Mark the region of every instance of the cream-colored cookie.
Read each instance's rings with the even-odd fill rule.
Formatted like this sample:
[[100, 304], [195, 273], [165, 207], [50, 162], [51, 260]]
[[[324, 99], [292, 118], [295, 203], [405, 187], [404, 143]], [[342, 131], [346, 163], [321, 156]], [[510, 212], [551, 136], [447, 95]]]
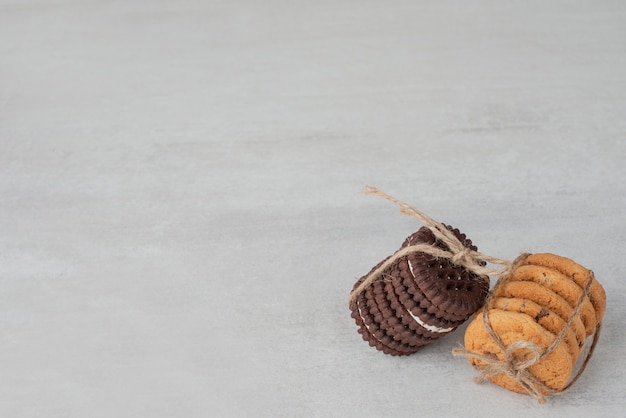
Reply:
[[[496, 289], [493, 297], [505, 297], [520, 298], [532, 301], [556, 313], [567, 323], [574, 310], [563, 298], [551, 290], [535, 282], [521, 281], [512, 281], [511, 276], [504, 278], [502, 283]], [[572, 319], [572, 330], [575, 332], [578, 342], [585, 341], [587, 336], [586, 329], [579, 315]]]
[[[518, 298], [513, 298], [499, 297], [493, 299], [488, 308], [498, 309], [506, 311], [522, 313], [527, 315], [544, 328], [556, 336], [560, 334], [565, 327], [566, 323], [561, 317], [549, 309], [529, 300]], [[579, 342], [571, 327], [565, 333], [564, 338], [570, 354], [573, 358], [577, 358], [581, 351], [584, 340]]]
[[[576, 307], [583, 292], [583, 290], [570, 278], [556, 270], [542, 266], [532, 265], [521, 265], [512, 272], [512, 279], [519, 281], [532, 281], [548, 288], [566, 300], [572, 308]], [[584, 298], [579, 312], [583, 323], [586, 329], [587, 335], [592, 334], [596, 326], [596, 314], [593, 306], [588, 298]]]
[[[592, 272], [579, 264], [568, 258], [548, 253], [542, 253], [538, 254], [533, 254], [527, 257], [521, 264], [525, 264], [542, 266], [554, 269], [569, 277], [583, 290], [590, 279]], [[589, 291], [589, 297], [590, 301], [594, 307], [596, 315], [596, 324], [602, 320], [606, 307], [606, 294], [601, 284], [596, 280], [594, 280]]]
[[[522, 313], [505, 311], [498, 309], [489, 309], [489, 322], [493, 330], [500, 338], [505, 347], [518, 341], [526, 341], [534, 344], [544, 351], [554, 340], [555, 336], [537, 323], [528, 315]], [[528, 368], [529, 373], [534, 376], [537, 380], [552, 390], [560, 390], [565, 386], [571, 376], [574, 360], [570, 354], [565, 341], [561, 341], [556, 348], [539, 361]], [[465, 334], [465, 348], [469, 351], [487, 356], [494, 356], [501, 360], [505, 357], [497, 342], [492, 339], [484, 325], [482, 311], [479, 312], [470, 323]], [[521, 393], [527, 393], [525, 389], [503, 372], [489, 378], [492, 382], [507, 389]], [[531, 353], [525, 348], [519, 348], [512, 353], [514, 357], [522, 361], [528, 359]], [[470, 363], [478, 367], [485, 366], [484, 362], [470, 357]]]

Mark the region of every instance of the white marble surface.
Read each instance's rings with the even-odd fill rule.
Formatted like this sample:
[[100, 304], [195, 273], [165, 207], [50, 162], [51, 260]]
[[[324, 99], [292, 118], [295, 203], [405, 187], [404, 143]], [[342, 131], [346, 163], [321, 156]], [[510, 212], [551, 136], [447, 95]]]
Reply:
[[[626, 407], [625, 267], [626, 205], [626, 3], [619, 1], [313, 1], [148, 1], [0, 0], [0, 416], [7, 417], [506, 416], [619, 416]], [[509, 259], [524, 251], [560, 253], [594, 270], [608, 292], [604, 333], [587, 371], [571, 390], [541, 407], [530, 398], [471, 381], [476, 371], [449, 352], [462, 341], [462, 329], [408, 359], [385, 356], [361, 342], [344, 301], [355, 279], [399, 246], [404, 237], [420, 226], [386, 202], [358, 194], [365, 183], [372, 184], [465, 231], [484, 252]]]

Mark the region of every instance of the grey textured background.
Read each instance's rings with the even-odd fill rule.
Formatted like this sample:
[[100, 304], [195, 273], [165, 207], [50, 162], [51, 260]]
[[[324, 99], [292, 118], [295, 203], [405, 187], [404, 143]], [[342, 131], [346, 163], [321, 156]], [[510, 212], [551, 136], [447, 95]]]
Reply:
[[[622, 1], [313, 1], [147, 1], [0, 0], [0, 417], [477, 416], [617, 416], [625, 409], [626, 380], [622, 369], [626, 361], [624, 256], [626, 209], [626, 4]], [[358, 193], [364, 184], [372, 184], [467, 233], [484, 253], [512, 259], [521, 251], [556, 252], [595, 270], [609, 297], [603, 335], [586, 373], [571, 390], [542, 407], [528, 397], [472, 382], [475, 370], [449, 352], [462, 341], [463, 328], [413, 356], [399, 359], [383, 355], [361, 341], [345, 303], [353, 282], [400, 245], [419, 226], [387, 202]]]

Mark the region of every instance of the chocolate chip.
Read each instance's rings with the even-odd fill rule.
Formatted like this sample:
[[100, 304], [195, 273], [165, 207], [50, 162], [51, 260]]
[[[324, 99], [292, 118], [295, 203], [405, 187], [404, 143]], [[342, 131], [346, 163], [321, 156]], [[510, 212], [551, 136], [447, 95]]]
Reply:
[[549, 315], [549, 311], [546, 307], [542, 307], [540, 311], [535, 318], [535, 322], [536, 320], [538, 322], [540, 319]]

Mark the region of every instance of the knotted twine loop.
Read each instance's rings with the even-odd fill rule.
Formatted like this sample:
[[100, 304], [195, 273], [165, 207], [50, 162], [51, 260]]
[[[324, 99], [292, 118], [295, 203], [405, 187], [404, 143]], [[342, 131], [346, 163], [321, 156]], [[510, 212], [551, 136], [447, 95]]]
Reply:
[[[402, 214], [419, 220], [435, 235], [436, 239], [445, 244], [449, 250], [443, 250], [428, 244], [420, 244], [404, 247], [396, 252], [376, 269], [369, 273], [362, 283], [352, 291], [348, 299], [349, 306], [355, 301], [358, 296], [390, 266], [406, 255], [420, 252], [441, 258], [449, 259], [454, 264], [466, 268], [480, 276], [488, 276], [493, 275], [502, 276], [508, 273], [513, 265], [510, 261], [492, 257], [466, 247], [453, 233], [441, 223], [431, 218], [422, 212], [407, 204], [390, 196], [376, 188], [371, 186], [364, 186], [363, 194], [379, 196], [398, 205]], [[504, 267], [494, 269], [485, 267], [486, 263], [501, 265]]]
[[[493, 331], [488, 317], [489, 305], [498, 287], [502, 282], [502, 278], [498, 281], [488, 296], [482, 311], [483, 323], [490, 336], [503, 353], [502, 360], [494, 355], [486, 355], [459, 348], [452, 349], [452, 355], [478, 359], [486, 365], [475, 367], [483, 374], [474, 379], [477, 383], [481, 383], [499, 374], [504, 374], [519, 384], [527, 393], [531, 395], [541, 404], [546, 403], [546, 398], [544, 394], [558, 394], [563, 392], [573, 385], [581, 375], [590, 360], [600, 335], [601, 323], [596, 326], [592, 342], [586, 356], [577, 373], [566, 386], [559, 390], [552, 389], [541, 382], [530, 373], [529, 368], [547, 357], [564, 339], [574, 320], [579, 313], [585, 299], [588, 295], [592, 284], [595, 279], [594, 273], [591, 271], [590, 277], [570, 317], [561, 331], [551, 344], [543, 350], [532, 342], [522, 340], [511, 343], [507, 348], [499, 336]], [[523, 349], [531, 355], [522, 360], [514, 356], [514, 352]], [[527, 255], [521, 255], [513, 264], [517, 266]]]

